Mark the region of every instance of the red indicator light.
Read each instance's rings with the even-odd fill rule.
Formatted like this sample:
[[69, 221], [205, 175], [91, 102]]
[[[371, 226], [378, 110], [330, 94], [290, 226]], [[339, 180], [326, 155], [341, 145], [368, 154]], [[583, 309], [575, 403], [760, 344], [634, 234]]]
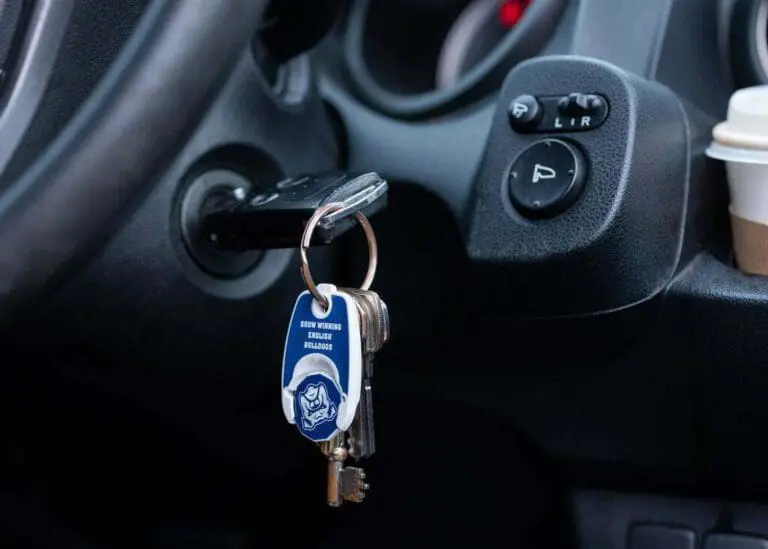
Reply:
[[499, 20], [502, 26], [509, 29], [513, 27], [519, 22], [523, 15], [525, 10], [530, 3], [530, 0], [505, 0], [499, 10]]

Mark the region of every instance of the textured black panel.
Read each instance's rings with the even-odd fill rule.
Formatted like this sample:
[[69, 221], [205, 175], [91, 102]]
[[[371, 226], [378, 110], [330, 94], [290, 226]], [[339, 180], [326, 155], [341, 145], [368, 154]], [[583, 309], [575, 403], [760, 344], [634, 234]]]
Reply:
[[764, 442], [768, 411], [766, 404], [768, 341], [765, 330], [768, 325], [768, 279], [746, 275], [708, 254], [702, 254], [671, 286], [669, 304], [663, 322], [675, 340], [674, 347], [668, 343], [666, 350], [674, 350], [669, 359], [671, 367], [690, 368], [691, 382], [696, 386], [700, 402], [698, 416], [707, 429], [699, 432], [707, 435], [698, 444], [710, 462], [710, 473], [725, 479], [750, 479], [747, 484], [764, 488], [768, 483], [765, 467], [768, 456], [768, 447]]
[[[562, 56], [541, 58], [522, 64], [509, 74], [500, 99], [476, 185], [474, 199], [466, 219], [469, 255], [480, 264], [481, 287], [493, 287], [495, 299], [510, 310], [534, 315], [591, 313], [624, 307], [646, 299], [659, 292], [671, 278], [678, 264], [686, 199], [689, 152], [687, 119], [677, 97], [663, 86], [640, 79], [604, 62], [583, 58]], [[519, 135], [509, 128], [506, 105], [519, 94], [558, 95], [576, 91], [603, 94], [610, 101], [610, 114], [604, 125], [593, 131], [565, 136], [579, 145], [586, 153], [590, 174], [583, 195], [570, 210], [552, 220], [530, 221], [522, 218], [506, 200], [505, 183], [511, 160], [527, 145], [539, 137]], [[516, 288], [533, 288], [537, 291], [520, 294]], [[498, 288], [512, 289], [499, 295]]]
[[148, 0], [78, 0], [51, 79], [42, 101], [42, 107], [36, 115], [29, 130], [5, 172], [0, 175], [0, 189], [17, 178], [22, 172], [58, 134], [89, 95], [111, 64], [137, 22]]

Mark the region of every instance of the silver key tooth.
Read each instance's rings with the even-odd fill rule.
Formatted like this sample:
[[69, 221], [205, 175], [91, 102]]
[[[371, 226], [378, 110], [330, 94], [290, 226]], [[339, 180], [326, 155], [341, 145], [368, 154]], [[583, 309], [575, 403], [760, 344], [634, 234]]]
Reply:
[[340, 495], [344, 501], [359, 503], [363, 501], [367, 495], [367, 491], [370, 487], [368, 483], [364, 482], [366, 476], [362, 468], [354, 467], [345, 467], [340, 474]]
[[332, 507], [340, 507], [343, 501], [347, 501], [359, 503], [365, 499], [369, 484], [365, 482], [366, 474], [362, 468], [354, 467], [343, 467], [349, 453], [344, 446], [344, 435], [338, 435], [331, 440], [318, 444], [328, 458], [327, 481], [327, 504]]

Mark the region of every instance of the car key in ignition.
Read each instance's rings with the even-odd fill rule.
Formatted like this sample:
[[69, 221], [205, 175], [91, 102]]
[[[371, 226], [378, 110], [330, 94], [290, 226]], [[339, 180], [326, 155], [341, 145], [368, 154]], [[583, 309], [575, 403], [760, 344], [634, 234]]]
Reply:
[[[216, 203], [203, 218], [203, 234], [221, 250], [235, 251], [282, 248], [299, 248], [302, 276], [307, 288], [296, 300], [288, 328], [282, 366], [281, 400], [284, 416], [304, 437], [317, 444], [327, 459], [327, 504], [336, 508], [345, 501], [361, 503], [369, 488], [363, 468], [344, 464], [349, 456], [357, 462], [372, 456], [376, 451], [373, 415], [373, 357], [390, 337], [388, 308], [377, 293], [370, 290], [377, 269], [378, 253], [375, 234], [367, 218], [386, 206], [388, 183], [374, 172], [355, 175], [332, 173], [319, 176], [303, 176], [283, 180], [270, 189], [247, 196], [242, 191]], [[360, 288], [339, 288], [331, 284], [314, 284], [306, 252], [310, 246], [328, 244], [356, 224], [365, 231], [370, 258], [367, 273]]]
[[330, 173], [322, 175], [305, 175], [283, 180], [273, 186], [248, 196], [233, 194], [230, 199], [218, 205], [216, 209], [203, 217], [202, 230], [219, 249], [231, 251], [258, 250], [299, 247], [305, 226], [318, 208], [331, 203], [342, 205], [318, 222], [312, 237], [311, 246], [328, 244], [354, 226], [353, 214], [360, 213], [369, 217], [384, 208], [386, 204], [388, 185], [386, 181], [374, 172], [359, 174]]

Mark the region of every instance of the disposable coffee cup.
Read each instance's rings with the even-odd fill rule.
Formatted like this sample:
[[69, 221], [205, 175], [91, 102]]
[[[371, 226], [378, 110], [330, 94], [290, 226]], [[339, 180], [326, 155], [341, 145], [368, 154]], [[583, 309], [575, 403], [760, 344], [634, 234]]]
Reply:
[[768, 86], [759, 86], [739, 90], [730, 98], [727, 119], [713, 128], [713, 142], [707, 150], [707, 156], [726, 162], [730, 197], [730, 213], [736, 262], [742, 271], [752, 274], [768, 275]]

